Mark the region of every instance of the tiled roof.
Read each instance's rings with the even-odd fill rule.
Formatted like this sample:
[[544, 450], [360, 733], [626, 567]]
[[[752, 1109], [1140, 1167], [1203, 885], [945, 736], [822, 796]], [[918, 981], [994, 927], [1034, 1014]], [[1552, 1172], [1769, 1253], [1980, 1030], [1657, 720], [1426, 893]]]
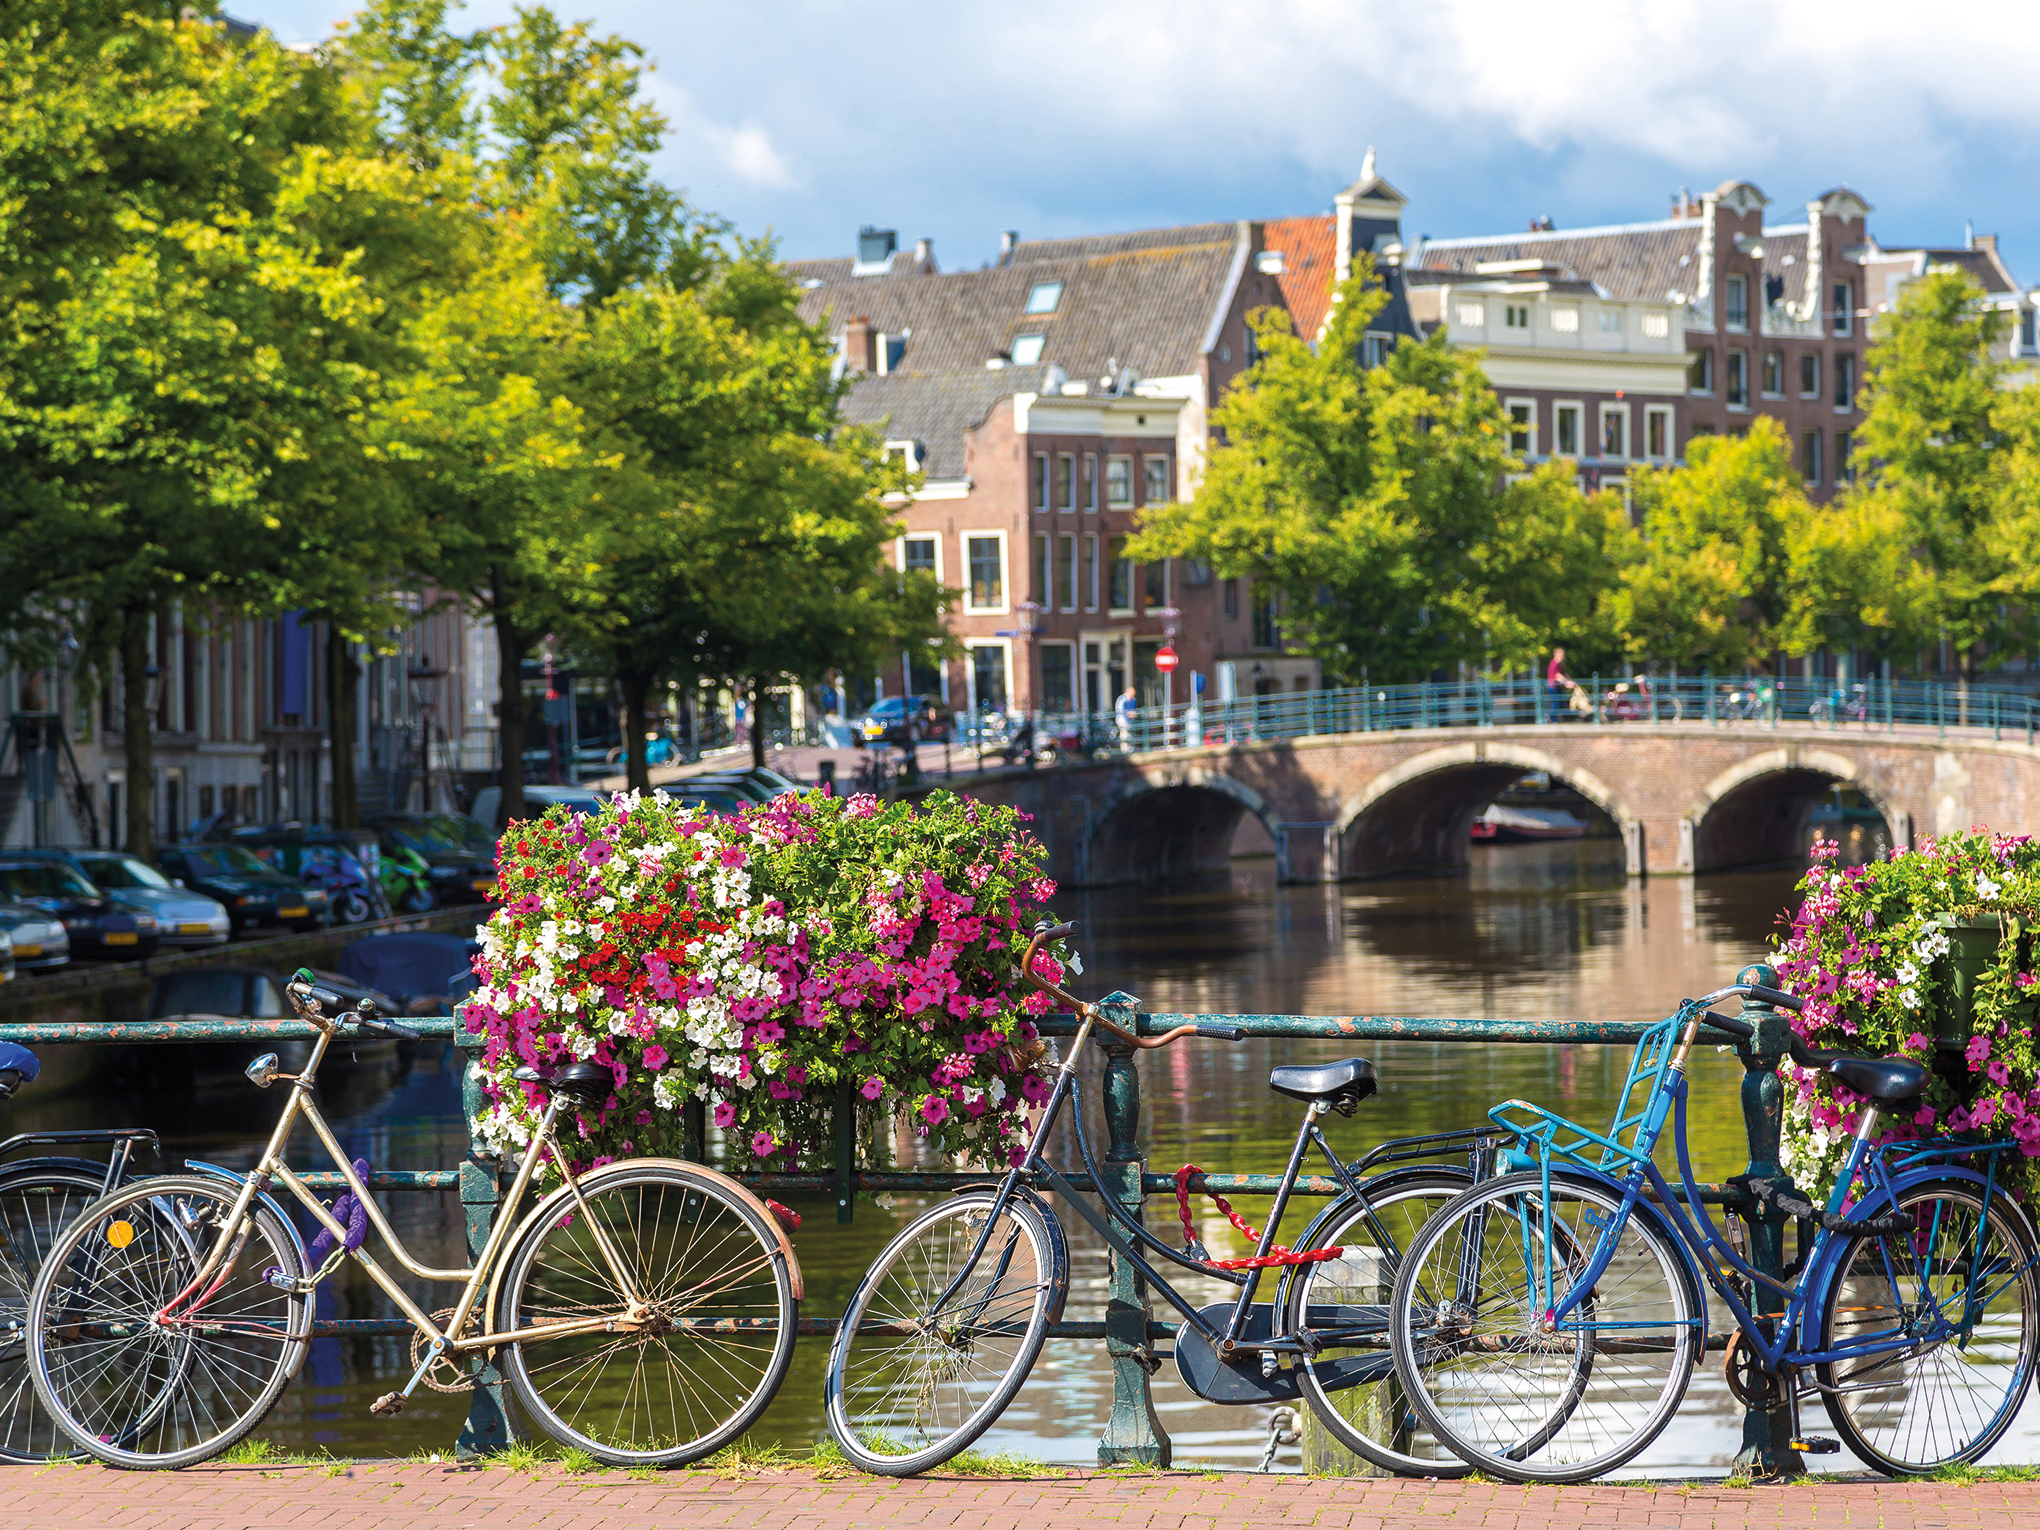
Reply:
[[1926, 248], [1922, 251], [1929, 266], [1952, 265], [1962, 270], [1976, 280], [1986, 293], [2013, 293], [2020, 289], [1999, 260], [1983, 248], [1952, 248], [1946, 249]]
[[1539, 259], [1560, 267], [1568, 276], [1597, 284], [1616, 297], [1665, 300], [1671, 290], [1691, 295], [1697, 280], [1696, 266], [1702, 227], [1698, 220], [1669, 220], [1652, 223], [1481, 238], [1426, 241], [1417, 264], [1429, 270], [1456, 270], [1473, 276], [1477, 264], [1493, 261]]
[[975, 372], [867, 376], [859, 381], [844, 402], [843, 417], [851, 423], [882, 426], [886, 439], [918, 441], [924, 452], [921, 467], [930, 481], [955, 481], [965, 474], [964, 436], [983, 422], [1000, 399], [1016, 393], [1039, 391], [1047, 368], [1043, 365], [986, 371], [981, 364]]
[[1022, 241], [1016, 245], [1008, 264], [1029, 264], [1115, 256], [1168, 254], [1196, 247], [1222, 247], [1229, 254], [1238, 235], [1238, 225], [1233, 222], [1213, 223], [1052, 240]]
[[1337, 234], [1332, 215], [1271, 220], [1264, 225], [1263, 248], [1283, 254], [1283, 271], [1277, 276], [1284, 302], [1291, 315], [1295, 333], [1306, 341], [1316, 341], [1330, 313], [1337, 258]]

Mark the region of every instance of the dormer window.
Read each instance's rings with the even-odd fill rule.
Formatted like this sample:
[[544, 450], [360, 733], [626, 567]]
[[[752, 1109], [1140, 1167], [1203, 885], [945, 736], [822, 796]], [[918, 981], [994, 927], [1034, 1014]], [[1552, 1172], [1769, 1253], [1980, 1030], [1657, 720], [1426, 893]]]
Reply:
[[1063, 287], [1061, 280], [1036, 283], [1031, 289], [1025, 310], [1029, 314], [1052, 314], [1057, 310]]
[[1014, 365], [1031, 365], [1039, 362], [1042, 354], [1045, 338], [1042, 334], [1028, 334], [1016, 337], [1011, 347], [1011, 359]]

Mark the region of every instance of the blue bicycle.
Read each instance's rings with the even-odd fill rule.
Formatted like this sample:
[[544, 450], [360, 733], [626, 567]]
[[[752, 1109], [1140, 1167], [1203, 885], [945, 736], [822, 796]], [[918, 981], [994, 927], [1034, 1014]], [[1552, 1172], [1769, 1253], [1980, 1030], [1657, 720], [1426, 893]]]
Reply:
[[[2040, 1331], [2040, 1242], [2024, 1210], [1998, 1183], [2000, 1160], [2015, 1144], [1964, 1138], [1873, 1144], [1880, 1113], [1911, 1112], [1927, 1078], [1920, 1063], [1790, 1049], [1796, 1063], [1826, 1071], [1863, 1101], [1861, 1123], [1824, 1208], [1761, 1180], [1749, 1186], [1758, 1199], [1799, 1218], [1801, 1257], [1780, 1281], [1752, 1267], [1740, 1237], [1717, 1226], [1701, 1203], [1686, 1145], [1687, 1057], [1703, 1024], [1748, 1039], [1754, 1027], [1707, 1006], [1735, 995], [1797, 1010], [1801, 1001], [1766, 987], [1740, 983], [1684, 1004], [1639, 1041], [1612, 1127], [1603, 1135], [1518, 1099], [1489, 1113], [1515, 1139], [1502, 1173], [1444, 1205], [1406, 1249], [1387, 1321], [1399, 1382], [1424, 1427], [1473, 1467], [1515, 1481], [1577, 1482], [1617, 1469], [1650, 1445], [1676, 1412], [1707, 1338], [1706, 1288], [1714, 1289], [1734, 1319], [1726, 1364], [1732, 1392], [1750, 1406], [1789, 1406], [1796, 1450], [1830, 1453], [1840, 1442], [1803, 1436], [1797, 1417], [1802, 1395], [1817, 1391], [1841, 1439], [1862, 1461], [1889, 1475], [1914, 1475], [1981, 1458], [2008, 1430], [2032, 1380]], [[1682, 1197], [1651, 1160], [1668, 1119], [1672, 1123]]]

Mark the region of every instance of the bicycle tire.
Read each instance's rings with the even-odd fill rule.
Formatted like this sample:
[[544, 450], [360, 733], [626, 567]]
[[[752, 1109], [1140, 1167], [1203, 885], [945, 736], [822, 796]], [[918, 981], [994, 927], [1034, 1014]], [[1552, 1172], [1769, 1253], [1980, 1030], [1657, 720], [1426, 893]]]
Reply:
[[[946, 1329], [930, 1326], [927, 1309], [962, 1269], [997, 1196], [988, 1191], [962, 1194], [931, 1207], [892, 1239], [873, 1262], [854, 1291], [831, 1347], [824, 1393], [828, 1428], [846, 1458], [869, 1473], [911, 1477], [940, 1465], [971, 1445], [995, 1422], [1025, 1381], [1045, 1341], [1051, 1306], [1064, 1274], [1055, 1268], [1061, 1245], [1041, 1207], [1016, 1195], [1003, 1208], [967, 1283], [943, 1312], [959, 1318]], [[1005, 1349], [998, 1373], [973, 1379], [960, 1368], [988, 1336], [1017, 1340]]]
[[189, 1284], [214, 1246], [207, 1230], [221, 1228], [241, 1188], [197, 1175], [139, 1180], [93, 1202], [57, 1239], [38, 1274], [26, 1316], [29, 1363], [38, 1398], [58, 1428], [90, 1456], [123, 1469], [170, 1469], [198, 1463], [231, 1448], [259, 1425], [306, 1354], [312, 1299], [269, 1283], [267, 1270], [294, 1279], [301, 1275], [295, 1240], [272, 1209], [256, 1200], [246, 1213], [247, 1238], [204, 1303], [210, 1321], [237, 1327], [162, 1326], [157, 1314]]
[[0, 1461], [31, 1463], [57, 1459], [77, 1459], [81, 1453], [59, 1431], [36, 1397], [27, 1355], [26, 1316], [35, 1278], [56, 1237], [91, 1203], [105, 1193], [105, 1174], [32, 1159], [9, 1165], [0, 1172], [0, 1418]]
[[[1335, 1246], [1347, 1249], [1343, 1258], [1299, 1265], [1285, 1284], [1282, 1333], [1294, 1334], [1323, 1325], [1310, 1322], [1313, 1308], [1381, 1306], [1378, 1336], [1364, 1334], [1361, 1345], [1308, 1345], [1295, 1370], [1304, 1401], [1337, 1442], [1379, 1468], [1399, 1475], [1459, 1478], [1473, 1469], [1433, 1438], [1434, 1453], [1422, 1453], [1417, 1421], [1393, 1375], [1387, 1309], [1403, 1252], [1433, 1215], [1471, 1186], [1473, 1177], [1464, 1170], [1439, 1169], [1414, 1173], [1391, 1173], [1363, 1183], [1367, 1204], [1350, 1198], [1331, 1207], [1299, 1244], [1298, 1253]], [[1341, 1373], [1376, 1356], [1392, 1368], [1381, 1380], [1347, 1386]], [[1415, 1449], [1399, 1450], [1378, 1435], [1407, 1438]]]
[[[771, 1402], [790, 1364], [799, 1319], [794, 1275], [767, 1213], [724, 1177], [677, 1160], [630, 1160], [587, 1175], [579, 1182], [587, 1214], [562, 1191], [532, 1210], [513, 1236], [497, 1306], [497, 1332], [518, 1332], [534, 1321], [560, 1321], [615, 1311], [629, 1329], [505, 1344], [499, 1352], [503, 1371], [526, 1414], [551, 1436], [610, 1465], [665, 1469], [696, 1461], [739, 1439]], [[630, 1296], [619, 1288], [595, 1234], [598, 1228], [655, 1312], [646, 1322], [626, 1319]]]
[[[1647, 1448], [1669, 1423], [1686, 1391], [1702, 1338], [1705, 1311], [1682, 1252], [1646, 1212], [1631, 1211], [1613, 1259], [1565, 1329], [1555, 1334], [1541, 1327], [1542, 1279], [1543, 1245], [1542, 1177], [1530, 1171], [1496, 1178], [1465, 1192], [1429, 1222], [1405, 1255], [1391, 1303], [1389, 1328], [1399, 1381], [1430, 1432], [1476, 1469], [1516, 1482], [1579, 1482], [1616, 1469]], [[1594, 1248], [1600, 1229], [1623, 1205], [1621, 1189], [1582, 1175], [1553, 1173], [1549, 1224], [1554, 1230], [1553, 1284], [1563, 1290]], [[1505, 1396], [1480, 1368], [1511, 1366], [1517, 1356], [1531, 1356], [1531, 1368], [1517, 1368]], [[1640, 1371], [1656, 1396], [1620, 1396], [1631, 1370]], [[1623, 1424], [1641, 1420], [1611, 1444], [1596, 1437], [1605, 1422]], [[1469, 1283], [1463, 1255], [1470, 1246], [1480, 1256]], [[1558, 1356], [1537, 1375], [1538, 1356]], [[1541, 1385], [1552, 1397], [1540, 1400], [1531, 1390]]]
[[[1927, 1475], [1946, 1465], [1979, 1460], [2009, 1429], [2032, 1382], [2040, 1339], [2040, 1277], [2034, 1269], [2035, 1239], [2032, 1226], [2005, 1194], [1992, 1197], [1983, 1264], [2000, 1278], [1978, 1325], [1953, 1355], [1946, 1339], [1918, 1352], [1896, 1351], [1847, 1365], [1825, 1364], [1814, 1369], [1824, 1404], [1839, 1435], [1857, 1457], [1888, 1477]], [[1914, 1262], [1895, 1257], [1889, 1237], [1851, 1237], [1838, 1248], [1821, 1311], [1822, 1350], [1842, 1347], [1844, 1332], [1902, 1320], [1902, 1307], [1931, 1300], [1947, 1314], [1952, 1300], [1966, 1307], [1983, 1196], [1973, 1182], [1950, 1180], [1919, 1183], [1897, 1192], [1898, 1209], [1915, 1212], [1915, 1231], [1907, 1237]], [[1931, 1454], [1900, 1455], [1891, 1436], [1900, 1431], [1916, 1442], [1946, 1441]], [[1930, 1290], [1916, 1291], [1918, 1303], [1906, 1304], [1906, 1285], [1918, 1279], [1923, 1257]], [[1977, 1427], [1955, 1438], [1964, 1418], [1978, 1418], [1977, 1403], [1987, 1408]], [[1899, 1309], [1888, 1306], [1892, 1274], [1899, 1274]], [[1930, 1201], [1937, 1206], [1922, 1229], [1919, 1210]], [[1937, 1272], [1953, 1276], [1945, 1293], [1933, 1282]], [[2016, 1291], [2015, 1305], [1995, 1300]]]

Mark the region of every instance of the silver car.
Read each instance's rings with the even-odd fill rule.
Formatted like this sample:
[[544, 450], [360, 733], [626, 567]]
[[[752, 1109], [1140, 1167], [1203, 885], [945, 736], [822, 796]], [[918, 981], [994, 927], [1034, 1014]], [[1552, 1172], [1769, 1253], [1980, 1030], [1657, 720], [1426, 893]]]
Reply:
[[80, 850], [72, 853], [79, 865], [111, 902], [128, 913], [155, 917], [162, 946], [190, 948], [225, 944], [231, 935], [231, 919], [226, 909], [216, 900], [173, 883], [153, 866], [124, 852]]
[[20, 903], [0, 901], [0, 932], [11, 944], [16, 974], [50, 970], [68, 965], [71, 953], [68, 933], [60, 919], [37, 908]]

